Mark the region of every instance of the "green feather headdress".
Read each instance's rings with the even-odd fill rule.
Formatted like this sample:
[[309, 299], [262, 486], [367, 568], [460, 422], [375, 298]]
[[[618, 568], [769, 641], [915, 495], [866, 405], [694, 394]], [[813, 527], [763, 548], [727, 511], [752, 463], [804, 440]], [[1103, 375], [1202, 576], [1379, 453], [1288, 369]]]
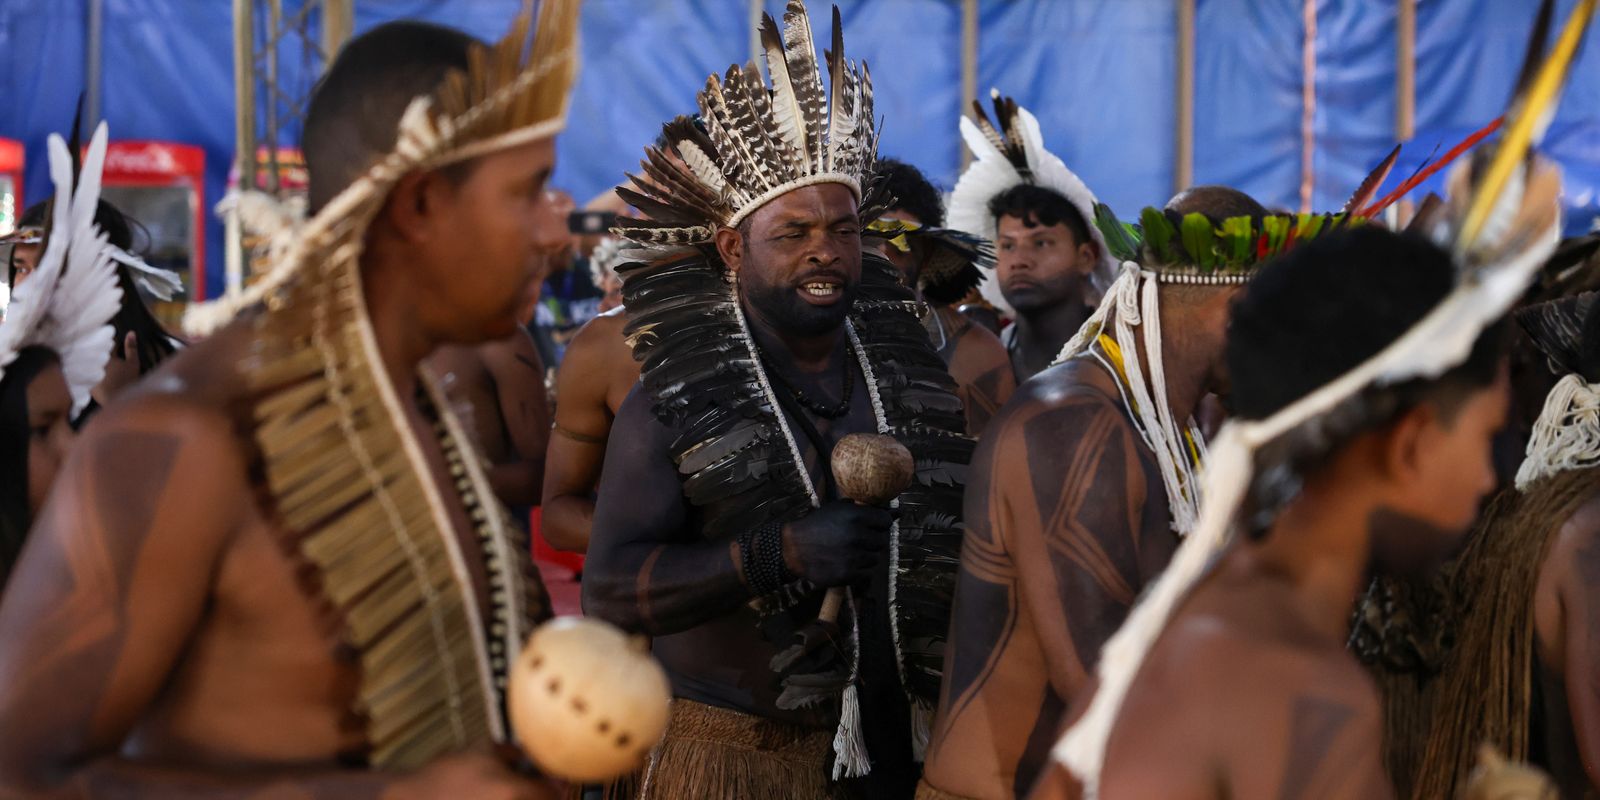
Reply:
[[1363, 217], [1346, 214], [1275, 214], [1262, 217], [1238, 216], [1217, 221], [1199, 213], [1182, 214], [1153, 207], [1143, 208], [1138, 225], [1121, 222], [1106, 204], [1096, 204], [1094, 220], [1112, 254], [1121, 262], [1135, 262], [1163, 282], [1206, 284], [1244, 283], [1262, 265], [1299, 243], [1341, 228], [1366, 223]]

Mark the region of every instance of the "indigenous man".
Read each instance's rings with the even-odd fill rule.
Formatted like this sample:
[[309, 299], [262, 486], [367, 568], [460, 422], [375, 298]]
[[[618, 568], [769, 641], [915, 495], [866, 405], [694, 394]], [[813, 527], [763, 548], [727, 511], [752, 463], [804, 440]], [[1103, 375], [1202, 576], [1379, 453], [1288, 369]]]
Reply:
[[962, 136], [974, 158], [951, 194], [950, 226], [993, 242], [997, 253], [997, 271], [983, 283], [984, 294], [988, 300], [1014, 316], [1013, 325], [1001, 332], [1019, 385], [1054, 362], [1063, 345], [1090, 316], [1097, 296], [1115, 276], [1115, 262], [1094, 222], [1095, 198], [1082, 181], [1045, 147], [1037, 120], [1027, 110], [995, 92], [994, 101], [999, 130], [989, 123], [980, 103], [973, 102], [980, 124], [962, 116], [960, 123]]
[[1535, 425], [1514, 489], [1496, 499], [1459, 557], [1435, 580], [1425, 583], [1383, 576], [1369, 591], [1353, 642], [1359, 654], [1374, 667], [1386, 704], [1385, 758], [1399, 795], [1410, 798], [1457, 796], [1472, 768], [1479, 744], [1489, 741], [1516, 760], [1528, 759], [1552, 773], [1563, 797], [1590, 797], [1600, 788], [1600, 700], [1591, 684], [1600, 662], [1592, 631], [1600, 609], [1595, 577], [1600, 571], [1600, 415], [1600, 318], [1593, 292], [1525, 307], [1515, 315], [1541, 353], [1560, 374]]
[[[1192, 417], [1206, 393], [1226, 392], [1222, 356], [1229, 302], [1256, 266], [1247, 262], [1208, 271], [1178, 251], [1150, 248], [1127, 266], [1095, 315], [1063, 353], [1064, 360], [1023, 385], [994, 421], [979, 446], [965, 504], [966, 535], [939, 712], [922, 792], [928, 797], [1002, 798], [1025, 792], [1044, 763], [1067, 706], [1085, 683], [1100, 645], [1121, 622], [1144, 585], [1159, 573], [1196, 516], [1195, 471], [1203, 442]], [[1229, 218], [1251, 224], [1260, 207], [1239, 191], [1204, 186], [1177, 196], [1166, 211], [1146, 210], [1147, 227], [1191, 218], [1209, 228]]]
[[[1059, 744], [1036, 797], [1069, 796], [1075, 776], [1088, 796], [1107, 798], [1180, 797], [1268, 797], [1382, 798], [1393, 795], [1380, 758], [1381, 716], [1375, 688], [1345, 647], [1350, 613], [1369, 569], [1411, 573], [1430, 569], [1451, 552], [1494, 482], [1491, 441], [1508, 407], [1503, 339], [1494, 323], [1520, 294], [1555, 241], [1560, 180], [1552, 168], [1522, 161], [1520, 148], [1505, 148], [1484, 172], [1527, 170], [1510, 181], [1520, 196], [1502, 197], [1492, 184], [1424, 228], [1453, 241], [1460, 262], [1429, 240], [1330, 220], [1334, 232], [1300, 244], [1257, 276], [1234, 309], [1227, 348], [1235, 419], [1219, 436], [1206, 463], [1205, 515], [1101, 656], [1086, 708]], [[1479, 213], [1495, 206], [1511, 209], [1515, 223], [1482, 228]]]
[[[540, 532], [552, 547], [581, 554], [587, 550], [607, 443], [616, 414], [639, 377], [640, 367], [626, 343], [623, 330], [628, 318], [621, 306], [603, 312], [584, 325], [569, 343], [556, 379], [555, 418], [546, 452]], [[591, 266], [598, 272], [613, 274], [621, 258], [619, 242], [604, 240], [591, 256]]]
[[928, 305], [922, 319], [932, 341], [956, 381], [967, 417], [969, 435], [977, 436], [1016, 388], [1008, 353], [996, 335], [958, 311], [955, 306], [983, 281], [983, 268], [994, 266], [988, 244], [967, 234], [944, 229], [944, 208], [939, 192], [913, 165], [885, 158], [877, 163], [887, 193], [894, 198], [892, 206], [880, 219], [869, 224], [869, 230], [882, 233], [880, 251], [899, 269], [918, 297]]
[[505, 338], [535, 286], [543, 192], [575, 65], [576, 2], [544, 2], [535, 35], [524, 17], [491, 53], [465, 34], [413, 22], [384, 25], [350, 42], [334, 62], [311, 101], [305, 135], [314, 215], [271, 276], [242, 297], [241, 317], [175, 358], [101, 414], [76, 445], [21, 557], [0, 619], [0, 795], [94, 796], [534, 797], [546, 791], [512, 772], [492, 751], [509, 740], [503, 697], [506, 666], [545, 604], [459, 422], [417, 366], [437, 344]]
[[526, 326], [531, 321], [536, 304], [530, 301], [520, 313], [517, 329], [506, 338], [477, 345], [447, 345], [439, 348], [428, 358], [428, 365], [438, 376], [441, 387], [461, 418], [467, 421], [476, 442], [489, 464], [488, 478], [497, 498], [512, 511], [513, 521], [525, 520], [527, 509], [539, 503], [545, 468], [544, 460], [551, 422], [544, 382], [544, 366], [537, 347]]
[[[681, 116], [666, 128], [682, 166], [649, 148], [644, 192], [623, 195], [650, 220], [619, 221], [621, 232], [642, 246], [622, 271], [630, 340], [644, 365], [641, 386], [624, 403], [611, 436], [584, 582], [586, 611], [654, 637], [654, 651], [668, 671], [676, 697], [666, 735], [642, 776], [645, 797], [829, 797], [853, 790], [870, 797], [905, 797], [916, 784], [916, 733], [925, 728], [937, 682], [958, 544], [959, 480], [971, 450], [952, 383], [916, 316], [914, 299], [891, 264], [862, 247], [862, 222], [878, 218], [871, 185], [875, 138], [869, 76], [845, 60], [837, 8], [829, 57], [832, 97], [823, 92], [805, 7], [790, 0], [783, 33], [769, 16], [760, 29], [773, 89], [750, 64], [711, 78], [699, 98], [705, 131]], [[917, 465], [915, 478], [894, 503], [897, 513], [844, 500], [829, 469], [830, 451], [841, 436], [861, 432], [884, 432], [904, 443]]]

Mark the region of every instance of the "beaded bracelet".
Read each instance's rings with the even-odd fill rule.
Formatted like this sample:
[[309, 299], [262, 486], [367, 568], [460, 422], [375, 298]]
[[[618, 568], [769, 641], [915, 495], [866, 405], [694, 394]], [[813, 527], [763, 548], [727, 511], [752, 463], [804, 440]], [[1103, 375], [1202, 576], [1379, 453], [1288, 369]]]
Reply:
[[756, 596], [763, 596], [778, 590], [796, 579], [784, 562], [782, 550], [782, 522], [771, 522], [742, 533], [739, 539], [742, 566], [747, 583]]

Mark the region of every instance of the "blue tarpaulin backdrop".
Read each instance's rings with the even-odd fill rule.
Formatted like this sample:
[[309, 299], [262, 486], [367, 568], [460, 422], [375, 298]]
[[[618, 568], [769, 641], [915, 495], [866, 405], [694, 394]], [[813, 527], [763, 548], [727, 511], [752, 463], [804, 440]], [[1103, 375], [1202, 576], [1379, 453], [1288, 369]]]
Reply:
[[[1174, 165], [1174, 54], [1177, 31], [1172, 0], [982, 0], [979, 13], [978, 87], [1011, 93], [1039, 116], [1049, 144], [1107, 202], [1127, 216], [1171, 194]], [[668, 117], [688, 112], [707, 75], [750, 57], [746, 0], [586, 0], [582, 15], [584, 63], [568, 129], [561, 139], [557, 184], [584, 201], [617, 182]], [[1239, 186], [1270, 205], [1298, 208], [1302, 181], [1303, 0], [1199, 0], [1196, 17], [1194, 180]], [[102, 103], [114, 139], [169, 139], [204, 146], [208, 158], [207, 203], [220, 199], [233, 155], [234, 123], [231, 3], [214, 0], [103, 0]], [[879, 112], [885, 119], [882, 153], [914, 162], [948, 189], [958, 173], [962, 155], [954, 121], [960, 112], [961, 12], [960, 0], [840, 0], [847, 54], [870, 63]], [[1397, 11], [1395, 0], [1317, 0], [1312, 175], [1314, 205], [1324, 210], [1339, 205], [1366, 171], [1394, 144]], [[1534, 0], [1422, 0], [1418, 1], [1416, 137], [1395, 171], [1402, 178], [1442, 142], [1446, 147], [1502, 111], [1532, 22]], [[37, 200], [50, 192], [42, 153], [46, 133], [66, 130], [85, 77], [88, 0], [0, 0], [0, 136], [22, 140], [29, 150], [27, 197]], [[1586, 230], [1600, 211], [1600, 46], [1588, 44], [1544, 149], [1566, 167], [1569, 232]], [[488, 39], [499, 35], [522, 0], [355, 0], [357, 32], [395, 18], [416, 17], [456, 26]], [[208, 287], [222, 287], [221, 231], [214, 221], [208, 233]], [[290, 87], [310, 85], [303, 58], [284, 56], [281, 80]], [[827, 31], [826, 2], [813, 2], [819, 38]], [[286, 15], [295, 13], [299, 0], [282, 0]], [[1557, 3], [1563, 16], [1576, 0]]]

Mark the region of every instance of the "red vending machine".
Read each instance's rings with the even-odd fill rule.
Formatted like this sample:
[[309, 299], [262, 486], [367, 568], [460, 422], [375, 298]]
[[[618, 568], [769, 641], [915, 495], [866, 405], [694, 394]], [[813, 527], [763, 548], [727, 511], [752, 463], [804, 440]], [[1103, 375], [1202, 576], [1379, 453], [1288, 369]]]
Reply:
[[150, 238], [144, 259], [153, 266], [171, 270], [183, 277], [184, 291], [170, 302], [147, 300], [162, 322], [176, 327], [190, 298], [205, 299], [204, 184], [205, 156], [200, 147], [159, 141], [112, 141], [107, 147], [102, 196], [144, 227]]
[[0, 139], [0, 236], [8, 234], [14, 230], [18, 216], [25, 210], [23, 195], [24, 169], [24, 148], [21, 142], [8, 139]]

